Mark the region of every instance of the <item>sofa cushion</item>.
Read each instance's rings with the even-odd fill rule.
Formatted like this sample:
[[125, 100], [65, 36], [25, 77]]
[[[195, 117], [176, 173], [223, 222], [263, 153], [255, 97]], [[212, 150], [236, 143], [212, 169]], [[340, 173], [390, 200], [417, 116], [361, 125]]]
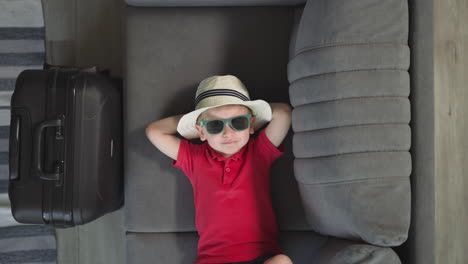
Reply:
[[356, 263], [377, 264], [402, 264], [397, 254], [390, 248], [381, 247], [364, 244], [360, 244], [350, 241], [330, 238], [322, 248], [321, 247], [319, 264], [352, 264]]
[[[127, 230], [137, 232], [156, 232], [195, 231], [194, 220], [193, 193], [189, 181], [180, 170], [172, 166], [172, 161], [157, 150], [145, 136], [145, 127], [152, 122], [168, 116], [192, 111], [196, 87], [199, 82], [208, 76], [230, 74], [237, 75], [247, 87], [252, 98], [270, 101], [288, 102], [288, 83], [285, 71], [289, 55], [288, 50], [295, 7], [274, 8], [270, 7], [194, 8], [140, 8], [128, 7], [126, 25], [126, 61], [124, 99], [125, 147], [125, 219]], [[272, 199], [280, 230], [311, 230], [306, 221], [297, 183], [293, 175], [292, 137], [290, 134], [285, 141], [285, 153], [272, 167]]]
[[408, 1], [400, 0], [389, 0], [385, 1], [367, 0], [353, 0], [349, 1], [339, 0], [308, 0], [304, 11], [306, 15], [302, 16], [295, 45], [296, 54], [300, 53], [306, 50], [327, 47], [334, 47], [342, 45], [371, 44], [394, 44], [407, 45], [408, 35]]
[[410, 120], [410, 103], [408, 98], [400, 97], [376, 97], [372, 98], [354, 98], [321, 102], [299, 106], [294, 109], [294, 122], [293, 130], [299, 132], [330, 128], [353, 125], [380, 124], [395, 124], [399, 123], [408, 124]]
[[297, 5], [304, 4], [307, 0], [233, 0], [229, 1], [223, 0], [126, 0], [127, 4], [132, 6], [163, 7], [179, 7], [188, 6], [192, 7], [203, 6], [280, 6]]
[[[279, 243], [285, 254], [291, 258], [293, 263], [302, 264], [352, 264], [356, 263], [383, 264], [400, 264], [401, 262], [396, 254], [392, 249], [357, 243], [352, 241], [333, 238], [319, 235], [313, 232], [301, 231], [303, 232], [279, 232]], [[156, 233], [130, 233], [126, 234], [126, 263], [138, 264], [141, 263], [153, 263], [184, 264], [191, 263], [196, 260], [197, 250], [198, 235], [194, 232]]]
[[410, 56], [408, 44], [408, 18], [407, 1], [399, 0], [382, 1], [368, 0], [314, 0], [306, 3], [294, 43], [295, 51], [288, 65], [288, 78], [291, 84], [290, 93], [293, 109], [293, 152], [296, 158], [294, 169], [308, 220], [313, 229], [322, 234], [361, 241], [380, 246], [399, 246], [407, 239], [410, 221], [411, 196], [409, 176], [411, 172], [411, 158], [409, 151], [411, 144], [409, 89], [409, 77], [408, 72]]
[[[127, 233], [126, 238], [127, 251], [126, 258], [126, 263], [138, 264], [141, 263], [153, 263], [184, 264], [191, 263], [196, 260], [198, 236], [196, 232], [186, 232], [182, 233]], [[313, 232], [279, 232], [279, 239], [280, 245], [284, 251], [294, 262], [299, 264], [308, 263], [318, 263], [321, 247], [327, 243], [328, 239]]]
[[352, 153], [394, 151], [408, 151], [410, 147], [410, 127], [406, 124], [383, 124], [379, 125], [370, 124], [364, 125], [348, 126], [308, 131], [304, 132], [296, 133], [293, 140], [294, 153], [297, 158], [308, 158], [347, 154]]
[[303, 51], [295, 56], [288, 64], [288, 76], [290, 83], [299, 79], [317, 75], [351, 71], [355, 72], [369, 70], [386, 70], [407, 69], [409, 66], [409, 47], [406, 45], [395, 44], [391, 45], [387, 44], [362, 44], [356, 45], [352, 44], [342, 46], [311, 49]]
[[387, 70], [369, 70], [353, 71], [353, 65], [349, 65], [343, 71], [323, 74], [319, 73], [313, 74], [307, 74], [311, 76], [301, 76], [290, 84], [290, 97], [291, 103], [294, 107], [321, 102], [324, 102], [350, 98], [387, 97], [405, 97], [406, 101], [410, 93], [409, 85], [410, 83], [409, 73], [405, 70], [388, 70], [396, 66], [391, 64]]

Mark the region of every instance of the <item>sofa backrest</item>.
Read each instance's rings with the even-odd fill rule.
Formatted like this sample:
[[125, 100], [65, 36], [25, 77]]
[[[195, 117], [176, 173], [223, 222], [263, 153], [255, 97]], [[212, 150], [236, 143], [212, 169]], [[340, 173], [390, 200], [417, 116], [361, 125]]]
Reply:
[[294, 107], [292, 124], [294, 132], [293, 151], [296, 158], [294, 168], [309, 222], [318, 233], [360, 241], [379, 246], [398, 246], [407, 240], [410, 223], [411, 205], [410, 175], [411, 171], [411, 130], [409, 124], [411, 117], [409, 96], [410, 90], [409, 66], [410, 54], [408, 43], [408, 3], [404, 0], [377, 1], [373, 0], [309, 0], [304, 9], [297, 34], [294, 56], [288, 64], [288, 78], [291, 83], [290, 89], [291, 103]]

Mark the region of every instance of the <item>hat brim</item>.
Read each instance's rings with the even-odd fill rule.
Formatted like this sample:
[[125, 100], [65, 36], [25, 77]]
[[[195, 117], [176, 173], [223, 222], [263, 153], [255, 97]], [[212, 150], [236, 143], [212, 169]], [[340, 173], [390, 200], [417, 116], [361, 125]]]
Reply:
[[177, 127], [177, 132], [185, 138], [190, 139], [198, 138], [199, 134], [195, 127], [196, 122], [200, 114], [209, 109], [225, 105], [243, 105], [250, 108], [254, 116], [256, 117], [254, 125], [254, 129], [256, 130], [260, 128], [265, 124], [271, 121], [272, 115], [272, 111], [270, 105], [266, 101], [262, 100], [255, 100], [253, 101], [244, 101], [236, 103], [219, 105], [217, 106], [204, 107], [193, 111], [184, 115], [180, 120]]

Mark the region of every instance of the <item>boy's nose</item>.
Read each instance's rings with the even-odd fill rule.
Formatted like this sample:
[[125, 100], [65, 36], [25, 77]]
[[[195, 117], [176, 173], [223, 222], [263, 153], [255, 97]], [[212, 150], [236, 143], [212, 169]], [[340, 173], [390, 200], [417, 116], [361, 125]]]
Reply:
[[226, 124], [225, 128], [223, 132], [223, 135], [229, 135], [235, 132], [231, 127], [229, 124]]

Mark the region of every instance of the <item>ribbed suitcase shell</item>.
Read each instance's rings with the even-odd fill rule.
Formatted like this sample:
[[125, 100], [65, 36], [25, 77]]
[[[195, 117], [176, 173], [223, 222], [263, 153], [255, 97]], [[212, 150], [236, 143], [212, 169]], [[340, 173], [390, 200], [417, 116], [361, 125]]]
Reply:
[[111, 81], [109, 77], [103, 74], [72, 69], [53, 68], [45, 70], [26, 70], [18, 76], [15, 89], [11, 101], [10, 151], [10, 171], [9, 194], [13, 216], [19, 223], [46, 224], [58, 227], [69, 227], [89, 222], [107, 213], [118, 209], [123, 205], [122, 154], [122, 108], [120, 87]]

